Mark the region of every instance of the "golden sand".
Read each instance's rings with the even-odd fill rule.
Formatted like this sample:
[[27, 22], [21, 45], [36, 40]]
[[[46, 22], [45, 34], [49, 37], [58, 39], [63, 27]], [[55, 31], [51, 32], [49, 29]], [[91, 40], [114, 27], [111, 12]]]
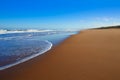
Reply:
[[81, 31], [79, 34], [72, 36], [59, 45], [48, 52], [31, 60], [28, 61], [13, 67], [2, 71], [0, 71], [0, 80], [120, 80], [120, 29], [99, 29], [97, 30], [89, 30]]

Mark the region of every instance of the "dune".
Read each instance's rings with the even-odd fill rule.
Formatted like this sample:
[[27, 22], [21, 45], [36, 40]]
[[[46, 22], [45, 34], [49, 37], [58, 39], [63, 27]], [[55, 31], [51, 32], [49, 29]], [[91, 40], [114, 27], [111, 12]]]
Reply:
[[120, 29], [95, 29], [91, 30], [84, 30], [77, 34], [70, 37], [57, 46], [51, 49], [51, 50], [44, 54], [26, 62], [20, 64], [8, 69], [1, 71], [0, 72], [0, 80], [120, 80]]

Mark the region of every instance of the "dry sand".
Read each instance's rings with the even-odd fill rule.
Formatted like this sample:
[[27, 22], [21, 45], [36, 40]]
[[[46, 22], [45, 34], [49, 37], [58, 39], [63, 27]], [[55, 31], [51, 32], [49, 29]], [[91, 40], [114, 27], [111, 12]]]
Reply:
[[38, 57], [23, 63], [8, 69], [1, 71], [0, 72], [0, 80], [120, 80], [120, 29], [101, 29], [97, 30], [89, 30], [81, 31], [79, 34], [72, 36], [56, 47], [54, 48], [50, 51]]

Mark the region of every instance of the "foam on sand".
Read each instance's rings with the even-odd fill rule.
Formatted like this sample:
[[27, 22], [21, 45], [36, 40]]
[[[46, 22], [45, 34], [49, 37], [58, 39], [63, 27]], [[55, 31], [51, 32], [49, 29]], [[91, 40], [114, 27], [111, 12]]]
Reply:
[[11, 67], [24, 62], [29, 60], [42, 54], [50, 50], [51, 49], [53, 44], [50, 42], [46, 40], [45, 41], [48, 45], [48, 47], [47, 45], [45, 49], [40, 51], [39, 53], [35, 54], [32, 55], [24, 58], [11, 64], [10, 64], [0, 67], [0, 70], [3, 70]]

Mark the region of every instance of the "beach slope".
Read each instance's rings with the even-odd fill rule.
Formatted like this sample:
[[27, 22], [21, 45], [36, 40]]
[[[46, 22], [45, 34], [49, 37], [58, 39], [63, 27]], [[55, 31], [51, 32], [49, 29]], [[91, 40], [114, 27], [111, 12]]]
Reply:
[[0, 80], [120, 80], [120, 29], [95, 29], [91, 30], [85, 30], [76, 35], [74, 35], [67, 39], [62, 43], [54, 48], [48, 52], [44, 54], [33, 59], [23, 63], [15, 66], [11, 68], [1, 71], [0, 72]]

